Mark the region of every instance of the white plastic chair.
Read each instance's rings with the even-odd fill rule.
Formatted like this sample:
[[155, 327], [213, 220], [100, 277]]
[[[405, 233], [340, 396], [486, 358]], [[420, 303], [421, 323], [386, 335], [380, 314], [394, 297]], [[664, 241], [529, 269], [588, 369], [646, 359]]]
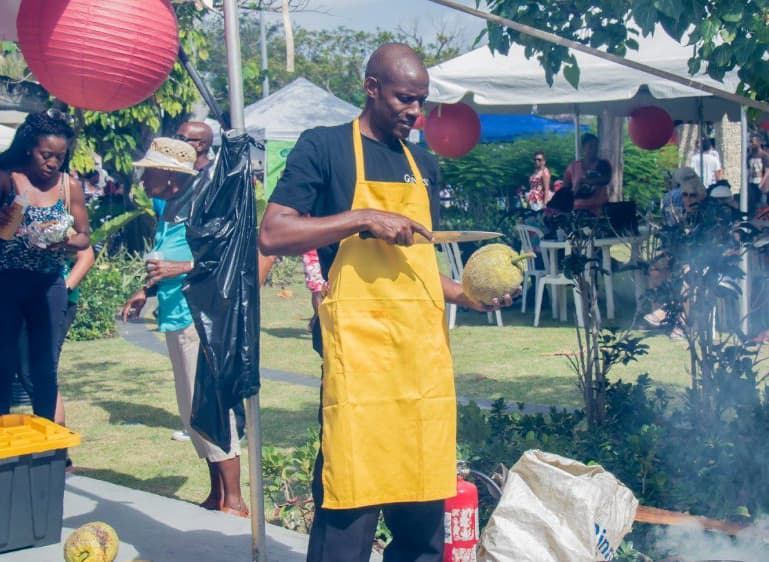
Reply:
[[[571, 285], [574, 300], [576, 320], [578, 326], [583, 328], [584, 324], [582, 309], [582, 300], [572, 280], [567, 278], [563, 273], [558, 271], [557, 264], [551, 263], [550, 256], [548, 251], [541, 252], [546, 272], [546, 274], [537, 279], [536, 289], [535, 308], [534, 326], [538, 328], [540, 317], [544, 290], [546, 286], [550, 287], [549, 292], [553, 319], [559, 318], [564, 321], [567, 319], [567, 300], [565, 291], [561, 291], [561, 289]], [[556, 312], [557, 304], [560, 305], [558, 317]]]
[[[519, 224], [515, 226], [521, 241], [521, 253], [543, 254], [542, 252], [536, 249], [532, 238], [539, 240], [543, 239], [544, 234], [539, 228], [532, 226], [523, 224]], [[536, 257], [526, 259], [527, 270], [524, 278], [522, 290], [522, 299], [521, 312], [526, 313], [528, 291], [531, 283], [530, 278], [533, 277], [535, 290], [538, 283], [539, 278], [547, 274], [547, 268], [537, 269], [536, 264]]]
[[[450, 277], [455, 281], [461, 283], [463, 268], [461, 254], [458, 243], [452, 242], [450, 243], [441, 243], [441, 247], [448, 260], [450, 271]], [[448, 325], [449, 329], [454, 329], [456, 320], [456, 304], [451, 303], [447, 305]], [[495, 318], [498, 327], [502, 327], [503, 323], [500, 309], [493, 312], [487, 312], [487, 319], [490, 324], [494, 323]]]

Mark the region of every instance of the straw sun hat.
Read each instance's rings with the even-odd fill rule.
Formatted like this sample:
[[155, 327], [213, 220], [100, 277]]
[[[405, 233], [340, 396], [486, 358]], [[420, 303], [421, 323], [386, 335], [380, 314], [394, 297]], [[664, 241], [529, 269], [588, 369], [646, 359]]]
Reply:
[[197, 171], [193, 168], [197, 156], [193, 147], [186, 142], [170, 138], [162, 137], [158, 137], [153, 140], [148, 150], [142, 159], [133, 163], [134, 166], [140, 168], [152, 168], [192, 175], [196, 175]]

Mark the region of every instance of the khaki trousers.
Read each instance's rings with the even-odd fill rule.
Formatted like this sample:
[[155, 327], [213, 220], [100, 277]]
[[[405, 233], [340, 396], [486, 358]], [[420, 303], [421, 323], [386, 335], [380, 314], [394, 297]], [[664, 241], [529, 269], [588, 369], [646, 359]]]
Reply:
[[195, 382], [195, 378], [200, 338], [193, 324], [182, 330], [165, 332], [165, 337], [174, 375], [177, 402], [183, 426], [189, 434], [198, 456], [212, 462], [218, 462], [230, 459], [240, 455], [240, 448], [234, 413], [230, 410], [230, 422], [231, 444], [229, 453], [207, 440], [190, 426], [191, 411]]

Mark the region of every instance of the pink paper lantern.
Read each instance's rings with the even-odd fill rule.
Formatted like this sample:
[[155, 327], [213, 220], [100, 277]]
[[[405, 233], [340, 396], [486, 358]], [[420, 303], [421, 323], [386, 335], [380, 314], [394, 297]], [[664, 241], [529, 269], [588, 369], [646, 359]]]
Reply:
[[132, 106], [146, 99], [158, 89], [170, 73], [178, 54], [178, 33], [176, 16], [168, 0], [73, 0], [61, 1], [39, 0], [23, 0], [17, 18], [17, 28], [20, 48], [31, 71], [43, 87], [54, 96], [68, 104], [85, 109], [101, 111], [112, 111]]
[[655, 106], [646, 106], [635, 109], [631, 113], [628, 128], [629, 135], [634, 144], [640, 148], [648, 150], [653, 150], [658, 149], [667, 144], [674, 132], [674, 124], [670, 115], [664, 110]]
[[427, 144], [439, 155], [450, 158], [460, 158], [469, 152], [480, 141], [481, 129], [480, 118], [476, 112], [466, 104], [461, 102], [454, 104], [443, 104], [433, 109], [425, 120], [424, 133]]

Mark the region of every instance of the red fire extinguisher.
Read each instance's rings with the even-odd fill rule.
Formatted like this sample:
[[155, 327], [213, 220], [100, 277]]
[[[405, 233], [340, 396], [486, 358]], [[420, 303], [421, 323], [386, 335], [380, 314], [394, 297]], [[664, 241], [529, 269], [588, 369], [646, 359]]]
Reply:
[[444, 529], [445, 533], [443, 562], [476, 562], [476, 548], [479, 538], [478, 497], [477, 486], [463, 479], [462, 475], [468, 475], [467, 469], [459, 469], [457, 477], [457, 496], [445, 500]]

